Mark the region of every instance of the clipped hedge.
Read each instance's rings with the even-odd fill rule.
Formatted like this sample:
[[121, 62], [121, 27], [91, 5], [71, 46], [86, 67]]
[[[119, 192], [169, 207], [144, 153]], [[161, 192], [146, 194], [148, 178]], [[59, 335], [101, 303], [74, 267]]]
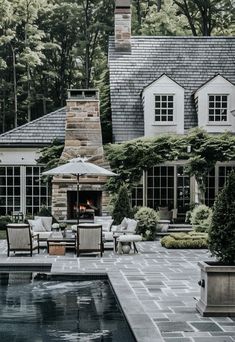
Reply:
[[175, 248], [184, 249], [182, 248], [195, 249], [208, 248], [208, 243], [207, 238], [208, 240], [208, 234], [206, 233], [198, 233], [194, 231], [193, 232], [187, 233], [173, 233], [167, 236], [163, 237], [160, 241], [162, 246], [166, 248]]

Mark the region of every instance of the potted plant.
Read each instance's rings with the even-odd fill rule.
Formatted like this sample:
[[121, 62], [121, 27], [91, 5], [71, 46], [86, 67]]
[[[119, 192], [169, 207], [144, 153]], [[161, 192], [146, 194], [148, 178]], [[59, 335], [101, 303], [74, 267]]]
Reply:
[[214, 257], [215, 256], [217, 260], [214, 262], [199, 262], [199, 266], [201, 269], [201, 280], [198, 282], [201, 287], [201, 296], [196, 306], [198, 311], [204, 316], [211, 316], [215, 315], [220, 316], [226, 316], [235, 315], [235, 174], [233, 171], [228, 178], [227, 184], [219, 194], [215, 202], [210, 226], [208, 232], [208, 241], [209, 249]]

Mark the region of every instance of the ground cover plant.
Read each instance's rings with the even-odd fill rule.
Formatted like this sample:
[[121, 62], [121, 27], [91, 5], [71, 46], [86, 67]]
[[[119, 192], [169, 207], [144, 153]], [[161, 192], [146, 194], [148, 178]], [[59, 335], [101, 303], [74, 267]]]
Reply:
[[209, 240], [209, 249], [212, 253], [217, 258], [220, 263], [234, 265], [235, 263], [235, 173], [231, 172], [228, 178], [227, 183], [217, 197], [214, 204], [214, 208], [212, 216], [212, 221], [208, 232]]
[[187, 248], [192, 249], [208, 248], [208, 234], [199, 232], [191, 231], [193, 232], [185, 233], [172, 233], [164, 237], [160, 240], [162, 246], [166, 248], [174, 248], [183, 249]]

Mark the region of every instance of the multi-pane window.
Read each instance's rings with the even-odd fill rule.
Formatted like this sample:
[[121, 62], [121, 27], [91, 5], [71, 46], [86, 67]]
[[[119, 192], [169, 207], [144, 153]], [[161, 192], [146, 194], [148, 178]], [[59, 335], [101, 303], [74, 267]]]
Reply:
[[185, 169], [183, 166], [178, 166], [177, 169], [177, 208], [179, 213], [184, 213], [188, 210], [190, 209], [190, 178], [188, 174], [186, 174]]
[[13, 211], [20, 211], [20, 196], [21, 186], [20, 167], [12, 166], [1, 166], [0, 169], [0, 215], [11, 215]]
[[235, 170], [235, 166], [220, 166], [219, 169], [219, 173], [218, 177], [219, 175], [218, 186], [218, 190], [221, 190], [224, 186], [225, 185], [229, 175], [232, 170]]
[[214, 203], [216, 193], [215, 182], [215, 168], [214, 168], [209, 172], [208, 172], [205, 183], [205, 189], [206, 187], [205, 196], [205, 204], [210, 207], [212, 207]]
[[155, 121], [158, 122], [171, 122], [173, 121], [174, 103], [174, 96], [169, 94], [160, 95], [159, 93], [159, 95], [155, 95]]
[[209, 122], [226, 122], [227, 120], [228, 100], [228, 96], [224, 94], [225, 95], [209, 95]]
[[49, 204], [50, 200], [49, 192], [47, 184], [42, 182], [40, 178], [40, 173], [42, 172], [41, 167], [37, 166], [27, 166], [26, 169], [26, 213], [34, 214], [38, 213], [38, 212], [42, 206], [44, 206], [49, 207], [50, 203]]
[[135, 186], [132, 191], [132, 207], [137, 206], [137, 207], [139, 206], [143, 206], [143, 184], [138, 184], [140, 185]]
[[46, 207], [50, 207], [51, 197], [49, 189], [47, 183], [42, 183], [40, 176], [42, 170], [42, 166], [0, 166], [0, 215], [12, 215], [13, 212], [17, 212], [21, 211], [27, 214], [32, 215], [36, 214], [44, 204]]
[[157, 166], [148, 170], [147, 175], [147, 206], [156, 210], [160, 206], [166, 206], [170, 209], [174, 208], [174, 166]]

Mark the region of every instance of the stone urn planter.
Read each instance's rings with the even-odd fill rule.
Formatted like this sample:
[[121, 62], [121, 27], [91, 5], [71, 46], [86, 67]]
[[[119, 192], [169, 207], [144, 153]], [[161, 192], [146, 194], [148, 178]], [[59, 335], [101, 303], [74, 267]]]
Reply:
[[201, 270], [201, 278], [199, 282], [201, 289], [201, 295], [199, 300], [196, 305], [196, 309], [204, 316], [235, 316], [235, 266], [229, 266], [223, 265], [217, 262], [199, 262], [198, 264]]

